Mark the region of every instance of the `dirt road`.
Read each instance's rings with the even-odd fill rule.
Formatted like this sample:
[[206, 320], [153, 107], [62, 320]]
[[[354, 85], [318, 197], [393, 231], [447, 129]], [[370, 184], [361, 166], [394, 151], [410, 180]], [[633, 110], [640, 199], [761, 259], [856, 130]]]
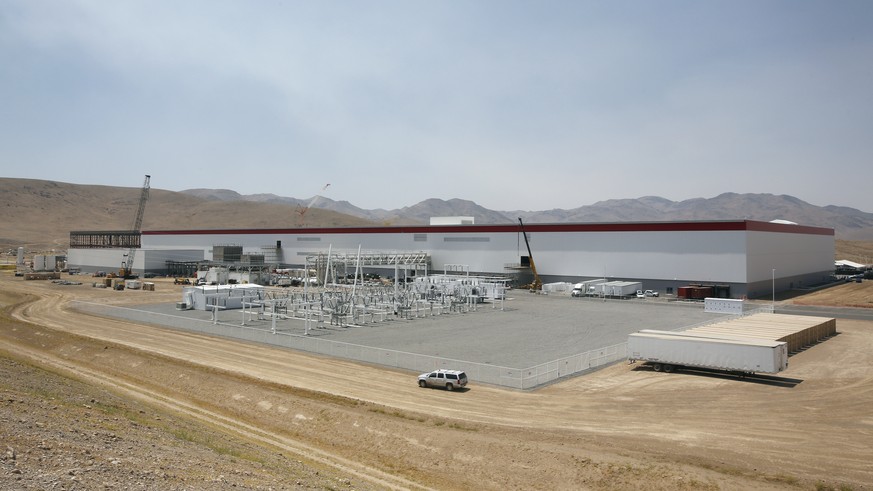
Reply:
[[[1, 275], [0, 284], [9, 305], [16, 298], [12, 291], [32, 295], [33, 300], [14, 307], [0, 330], [3, 349], [40, 366], [45, 366], [180, 417], [214, 427], [224, 434], [290, 456], [314, 468], [326, 468], [358, 488], [423, 489], [757, 489], [871, 489], [873, 477], [873, 323], [838, 319], [838, 335], [790, 358], [790, 368], [768, 384], [712, 374], [666, 374], [622, 364], [529, 393], [476, 385], [461, 393], [417, 388], [413, 374], [311, 355], [78, 314], [65, 307], [71, 297], [108, 302], [133, 302], [145, 292], [115, 292], [82, 286], [60, 286]], [[176, 301], [179, 292], [162, 283], [147, 299]]]

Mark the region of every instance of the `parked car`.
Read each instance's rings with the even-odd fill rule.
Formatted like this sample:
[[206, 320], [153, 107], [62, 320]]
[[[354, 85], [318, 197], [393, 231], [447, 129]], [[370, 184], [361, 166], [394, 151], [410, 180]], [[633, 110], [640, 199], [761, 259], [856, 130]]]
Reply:
[[645, 290], [644, 294], [648, 297], [659, 297], [659, 292], [652, 290]]
[[440, 369], [435, 371], [419, 375], [418, 380], [419, 387], [440, 387], [450, 391], [456, 388], [461, 388], [466, 385], [468, 380], [465, 372], [456, 370]]
[[644, 298], [646, 297], [645, 293], [641, 290], [637, 290], [636, 293], [636, 297], [639, 298]]

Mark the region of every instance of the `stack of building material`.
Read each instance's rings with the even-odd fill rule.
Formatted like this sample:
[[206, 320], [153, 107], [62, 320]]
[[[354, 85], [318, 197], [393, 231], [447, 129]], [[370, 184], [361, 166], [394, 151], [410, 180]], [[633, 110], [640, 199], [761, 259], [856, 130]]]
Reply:
[[832, 318], [825, 318], [767, 313], [759, 313], [722, 322], [693, 328], [682, 332], [689, 335], [727, 339], [760, 339], [787, 342], [789, 353], [795, 353], [824, 339], [836, 334], [836, 320]]
[[546, 293], [563, 293], [570, 292], [573, 287], [572, 283], [566, 282], [557, 282], [553, 283], [546, 283], [542, 285], [542, 291]]
[[60, 272], [35, 272], [33, 273], [24, 273], [24, 280], [49, 280], [60, 279]]

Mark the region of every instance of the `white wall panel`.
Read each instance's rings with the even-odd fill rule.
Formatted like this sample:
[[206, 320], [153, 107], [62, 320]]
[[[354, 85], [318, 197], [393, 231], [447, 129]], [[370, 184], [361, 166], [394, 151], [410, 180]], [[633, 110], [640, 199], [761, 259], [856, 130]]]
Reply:
[[[834, 236], [817, 230], [807, 233], [773, 231], [770, 224], [759, 222], [714, 222], [709, 224], [660, 228], [651, 225], [623, 226], [624, 230], [537, 230], [535, 226], [527, 232], [539, 275], [559, 277], [599, 277], [682, 282], [719, 283], [738, 285], [755, 284], [756, 289], [763, 290], [775, 267], [779, 278], [812, 277], [833, 268]], [[521, 257], [529, 255], [519, 229], [488, 230], [487, 226], [471, 226], [470, 231], [459, 229], [444, 231], [439, 228], [413, 227], [411, 231], [382, 229], [378, 232], [347, 233], [341, 232], [281, 233], [250, 230], [237, 233], [143, 234], [142, 241], [145, 250], [187, 250], [202, 251], [203, 259], [211, 259], [213, 245], [241, 245], [246, 253], [256, 253], [281, 241], [281, 257], [285, 264], [303, 265], [307, 255], [327, 252], [329, 247], [336, 253], [353, 254], [359, 250], [373, 252], [429, 252], [433, 270], [440, 271], [448, 264], [465, 264], [474, 272], [506, 273], [508, 264], [519, 264]]]
[[826, 235], [808, 235], [750, 231], [748, 235], [748, 282], [764, 281], [772, 278], [772, 270], [776, 269], [777, 278], [799, 276], [815, 272], [834, 271], [834, 237]]

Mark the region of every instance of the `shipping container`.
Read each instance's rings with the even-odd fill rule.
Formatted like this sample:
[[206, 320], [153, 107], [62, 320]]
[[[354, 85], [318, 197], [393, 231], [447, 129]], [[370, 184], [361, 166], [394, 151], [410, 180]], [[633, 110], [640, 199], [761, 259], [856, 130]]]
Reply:
[[694, 285], [689, 285], [687, 286], [679, 287], [677, 293], [678, 298], [693, 300], [702, 300], [708, 297], [714, 297], [714, 287], [710, 286]]

